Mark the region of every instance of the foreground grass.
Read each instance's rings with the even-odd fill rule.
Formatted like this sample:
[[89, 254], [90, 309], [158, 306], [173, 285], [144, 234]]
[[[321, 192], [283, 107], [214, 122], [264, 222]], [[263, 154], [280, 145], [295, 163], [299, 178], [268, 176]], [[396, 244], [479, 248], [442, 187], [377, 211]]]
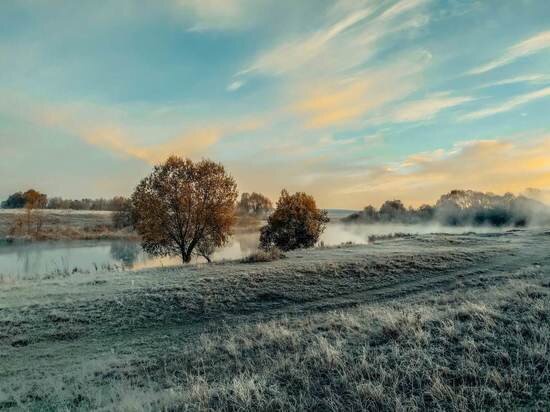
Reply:
[[398, 303], [363, 305], [356, 308], [294, 318], [248, 324], [202, 335], [199, 342], [182, 346], [180, 350], [168, 357], [129, 364], [115, 360], [94, 366], [78, 375], [28, 390], [26, 394], [12, 387], [4, 392], [3, 405], [18, 408], [134, 410], [276, 410], [287, 411], [310, 410], [412, 410], [433, 409], [454, 410], [513, 409], [549, 410], [550, 358], [548, 345], [550, 334], [550, 282], [542, 274], [530, 273], [498, 286], [421, 296]]

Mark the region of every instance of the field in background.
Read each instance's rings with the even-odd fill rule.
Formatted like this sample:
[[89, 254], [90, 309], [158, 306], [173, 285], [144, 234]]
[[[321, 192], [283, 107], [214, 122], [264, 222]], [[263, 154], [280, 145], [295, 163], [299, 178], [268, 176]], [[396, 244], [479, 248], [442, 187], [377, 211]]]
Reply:
[[286, 259], [268, 263], [224, 263], [119, 273], [83, 275], [32, 282], [0, 284], [0, 409], [84, 409], [149, 410], [168, 409], [277, 410], [514, 409], [523, 408], [544, 410], [549, 407], [550, 359], [548, 344], [550, 333], [550, 231], [517, 230], [491, 234], [419, 235], [379, 241], [369, 246], [351, 246], [291, 252]]
[[[135, 234], [127, 230], [117, 230], [113, 228], [112, 221], [112, 212], [104, 211], [49, 210], [48, 210], [34, 210], [32, 215], [41, 217], [43, 223], [42, 230], [37, 240], [91, 240], [135, 238]], [[6, 238], [9, 234], [10, 227], [12, 226], [16, 218], [25, 218], [26, 209], [0, 209], [0, 239]]]
[[[135, 232], [129, 229], [117, 229], [113, 227], [112, 216], [114, 212], [106, 211], [66, 210], [47, 210], [34, 210], [33, 214], [40, 216], [43, 221], [43, 226], [41, 234], [35, 240], [109, 240], [128, 239], [135, 240], [139, 237]], [[17, 218], [25, 218], [26, 209], [0, 209], [0, 240], [4, 239], [9, 236], [10, 229]], [[233, 231], [240, 233], [259, 230], [265, 221], [250, 217], [239, 217]]]

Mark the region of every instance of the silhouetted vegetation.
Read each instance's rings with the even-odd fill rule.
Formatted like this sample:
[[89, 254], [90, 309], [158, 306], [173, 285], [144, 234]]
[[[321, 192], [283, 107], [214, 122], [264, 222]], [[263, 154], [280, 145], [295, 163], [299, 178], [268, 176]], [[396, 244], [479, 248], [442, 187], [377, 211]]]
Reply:
[[23, 192], [17, 192], [11, 195], [4, 201], [0, 205], [4, 209], [23, 209], [30, 199], [35, 203], [37, 209], [70, 210], [112, 211], [120, 211], [125, 209], [128, 203], [128, 199], [121, 196], [116, 196], [112, 198], [105, 198], [93, 199], [89, 198], [77, 199], [66, 199], [59, 197], [55, 197], [48, 199], [48, 196], [33, 189]]
[[65, 199], [58, 197], [51, 198], [48, 203], [47, 208], [52, 209], [86, 210], [99, 211], [120, 211], [125, 209], [128, 203], [128, 199], [121, 196], [116, 196], [109, 199], [102, 198], [96, 199], [85, 198], [83, 199]]
[[301, 192], [291, 195], [285, 190], [283, 190], [277, 204], [275, 211], [268, 219], [268, 224], [261, 229], [260, 241], [262, 249], [268, 250], [275, 246], [285, 251], [301, 248], [311, 247], [315, 245], [329, 220], [326, 211], [318, 209], [315, 201], [313, 197]]
[[260, 218], [266, 218], [273, 209], [272, 203], [270, 199], [263, 195], [259, 193], [254, 192], [252, 193], [243, 193], [239, 202], [237, 206], [237, 212], [241, 215], [246, 215], [255, 217]]
[[134, 215], [132, 212], [132, 205], [130, 199], [122, 198], [118, 198], [116, 205], [113, 205], [117, 208], [113, 211], [112, 218], [112, 222], [115, 229], [134, 228], [135, 224], [133, 219]]
[[5, 209], [21, 209], [29, 206], [33, 209], [42, 209], [47, 207], [48, 201], [47, 195], [39, 192], [33, 189], [31, 189], [24, 192], [17, 192], [9, 196], [8, 199], [2, 202], [1, 207]]
[[22, 192], [18, 192], [9, 196], [8, 199], [2, 202], [1, 207], [4, 209], [14, 209], [23, 208], [26, 202], [25, 198]]
[[234, 178], [227, 173], [222, 165], [208, 160], [203, 160], [197, 163], [174, 156], [168, 159], [164, 164], [156, 166], [151, 174], [140, 182], [131, 198], [133, 218], [136, 229], [141, 236], [143, 249], [152, 255], [180, 255], [183, 262], [189, 262], [193, 256], [202, 256], [208, 260], [216, 247], [221, 247], [228, 241], [235, 218], [235, 204], [238, 194]]
[[523, 226], [550, 221], [550, 209], [538, 201], [521, 196], [515, 196], [509, 193], [501, 196], [490, 193], [485, 193], [468, 190], [454, 190], [440, 197], [435, 206], [423, 205], [416, 209], [409, 207], [407, 210], [400, 200], [386, 201], [378, 211], [372, 206], [365, 207], [363, 211], [355, 213], [343, 219], [344, 222], [353, 223], [391, 223], [414, 224], [432, 222], [452, 226], [465, 226], [469, 225], [478, 226], [484, 225], [493, 226]]

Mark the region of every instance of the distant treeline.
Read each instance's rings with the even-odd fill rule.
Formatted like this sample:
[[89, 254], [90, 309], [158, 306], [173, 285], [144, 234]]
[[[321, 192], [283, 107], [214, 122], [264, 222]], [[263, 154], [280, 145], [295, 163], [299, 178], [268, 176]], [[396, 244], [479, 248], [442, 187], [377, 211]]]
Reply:
[[60, 197], [54, 197], [49, 199], [47, 195], [32, 189], [25, 192], [17, 192], [9, 196], [6, 200], [1, 203], [1, 207], [5, 209], [18, 209], [28, 207], [31, 203], [34, 209], [62, 209], [83, 210], [106, 211], [119, 211], [126, 210], [128, 205], [128, 199], [121, 196], [116, 196], [112, 198], [107, 198], [91, 199], [87, 198], [81, 199], [64, 199]]
[[550, 208], [542, 203], [532, 199], [508, 193], [502, 196], [468, 190], [454, 190], [449, 193], [441, 196], [435, 205], [423, 205], [416, 209], [411, 207], [406, 208], [400, 200], [386, 201], [378, 211], [372, 206], [367, 206], [362, 211], [352, 214], [342, 220], [348, 223], [392, 223], [415, 224], [432, 222], [452, 226], [514, 226], [518, 227], [541, 223], [550, 223]]
[[47, 207], [49, 209], [61, 209], [84, 210], [107, 211], [121, 211], [126, 209], [128, 204], [128, 199], [121, 196], [116, 196], [112, 198], [107, 198], [91, 199], [87, 198], [81, 199], [65, 199], [58, 197], [56, 197], [49, 199]]
[[[4, 209], [19, 209], [31, 206], [34, 209], [62, 209], [79, 210], [108, 211], [129, 212], [130, 199], [120, 196], [116, 196], [112, 198], [105, 198], [93, 199], [89, 198], [77, 199], [66, 199], [59, 197], [48, 198], [48, 196], [33, 189], [23, 192], [17, 192], [11, 195], [4, 201], [0, 203], [0, 207]], [[236, 210], [239, 215], [247, 215], [260, 218], [264, 218], [272, 212], [273, 208], [271, 200], [262, 194], [253, 192], [254, 193], [243, 193], [240, 200], [236, 203]]]

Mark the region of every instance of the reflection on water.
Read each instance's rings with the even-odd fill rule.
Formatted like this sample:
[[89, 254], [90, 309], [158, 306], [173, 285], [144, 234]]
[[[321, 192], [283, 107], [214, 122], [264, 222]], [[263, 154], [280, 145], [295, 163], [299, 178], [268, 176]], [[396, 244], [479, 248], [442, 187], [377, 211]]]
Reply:
[[[31, 278], [49, 275], [66, 275], [75, 272], [87, 272], [129, 269], [140, 269], [152, 267], [171, 266], [181, 264], [180, 257], [152, 257], [143, 251], [139, 243], [131, 241], [74, 241], [70, 242], [41, 242], [0, 245], [0, 274], [16, 278]], [[234, 236], [228, 245], [216, 251], [213, 256], [214, 261], [237, 259], [249, 254], [257, 248], [259, 235], [255, 233], [245, 233]], [[194, 262], [203, 262], [201, 258]]]
[[[152, 257], [142, 251], [139, 243], [128, 241], [74, 241], [72, 242], [39, 242], [23, 244], [0, 245], [0, 275], [18, 278], [30, 278], [53, 274], [64, 275], [76, 272], [87, 272], [123, 269], [140, 269], [154, 267], [180, 265], [180, 257]], [[369, 235], [378, 234], [388, 234], [397, 232], [418, 233], [444, 232], [451, 233], [463, 233], [473, 228], [447, 228], [434, 226], [352, 225], [329, 224], [321, 239], [324, 245], [337, 245], [348, 242], [359, 244], [367, 244]], [[240, 233], [234, 236], [229, 244], [215, 252], [212, 257], [214, 261], [239, 259], [249, 254], [258, 248], [259, 233]], [[495, 229], [477, 229], [477, 231], [495, 231]], [[202, 258], [195, 261], [201, 262]]]
[[120, 262], [122, 265], [130, 267], [137, 261], [141, 252], [141, 248], [139, 244], [135, 242], [124, 242], [121, 241], [117, 242], [112, 242], [110, 249], [110, 256], [116, 261]]

